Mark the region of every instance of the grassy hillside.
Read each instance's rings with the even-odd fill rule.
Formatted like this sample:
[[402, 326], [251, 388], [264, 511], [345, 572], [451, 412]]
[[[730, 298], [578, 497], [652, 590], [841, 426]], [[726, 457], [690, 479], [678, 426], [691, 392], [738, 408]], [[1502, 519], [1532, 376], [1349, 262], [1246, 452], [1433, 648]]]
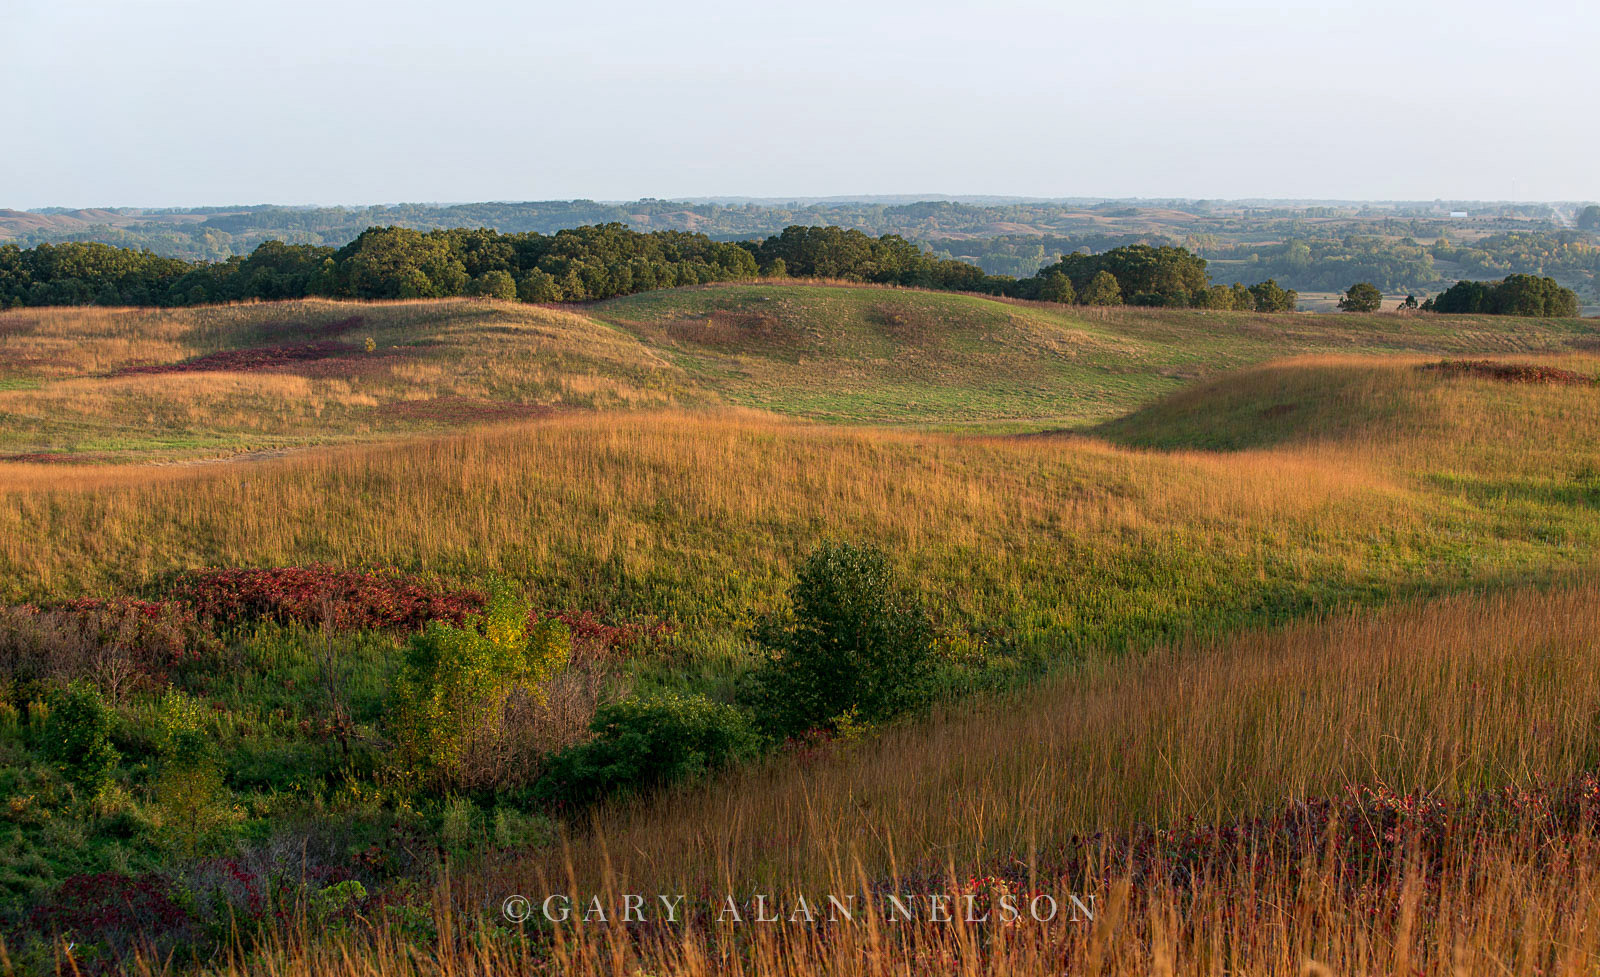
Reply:
[[626, 410], [739, 405], [822, 420], [1030, 430], [1088, 425], [1113, 419], [1200, 379], [1289, 354], [1319, 352], [1472, 354], [1571, 351], [1597, 341], [1593, 322], [1454, 317], [1284, 316], [1143, 309], [1093, 310], [1001, 302], [974, 296], [864, 287], [767, 284], [652, 291], [573, 311], [471, 300], [388, 303], [295, 302], [163, 311], [76, 309], [18, 310], [0, 314], [0, 459], [93, 462], [188, 459], [401, 437], [569, 410]]
[[[1092, 973], [1116, 977], [1247, 973], [1278, 977], [1330, 974], [1592, 973], [1600, 960], [1600, 889], [1592, 873], [1600, 743], [1594, 721], [1600, 593], [1590, 586], [1548, 592], [1523, 591], [1332, 618], [1221, 645], [1176, 648], [1061, 678], [1038, 689], [901, 726], [870, 740], [811, 743], [711, 782], [596, 811], [575, 836], [437, 885], [423, 928], [314, 924], [217, 969], [218, 974], [355, 977], [544, 971], [580, 975], [851, 975]], [[680, 925], [667, 925], [652, 898], [641, 923], [620, 925], [625, 893], [668, 894]], [[531, 898], [535, 916], [520, 930], [491, 915], [511, 893]], [[536, 914], [547, 892], [574, 911], [570, 923], [550, 927]]]
[[692, 384], [684, 372], [626, 334], [581, 315], [512, 303], [443, 300], [405, 303], [343, 303], [311, 301], [173, 310], [44, 309], [0, 313], [0, 459], [114, 461], [227, 456], [243, 452], [383, 439], [529, 417], [557, 410], [654, 408], [714, 403], [717, 398]]
[[[19, 940], [57, 919], [86, 952], [109, 953], [96, 921], [116, 884], [162, 892], [163, 947], [227, 945], [234, 910], [292, 944], [280, 972], [472, 972], [487, 960], [565, 972], [768, 973], [804, 958], [813, 969], [870, 972], [1053, 972], [1116, 945], [1115, 973], [1217, 969], [1216, 925], [1238, 925], [1230, 970], [1298, 974], [1306, 957], [1407, 973], [1402, 945], [1437, 963], [1459, 945], [1520, 966], [1593, 919], [1589, 875], [1544, 854], [1585, 844], [1594, 757], [1595, 554], [1600, 551], [1600, 366], [1583, 323], [1280, 317], [1119, 310], [1099, 317], [948, 295], [812, 286], [761, 286], [644, 295], [571, 313], [479, 302], [249, 306], [196, 313], [72, 312], [0, 321], [10, 372], [0, 399], [9, 453], [49, 449], [108, 464], [0, 464], [0, 759], [0, 933]], [[770, 747], [757, 764], [584, 812], [546, 802], [535, 790], [555, 751], [586, 740], [601, 704], [667, 693], [736, 711], [764, 655], [750, 626], [784, 605], [799, 562], [827, 538], [876, 545], [922, 594], [930, 620], [932, 716]], [[743, 936], [569, 944], [522, 943], [490, 916], [508, 890], [559, 879], [569, 856], [579, 885], [722, 887], [743, 897], [760, 885], [943, 886], [980, 873], [1025, 890], [1069, 885], [1121, 906], [1117, 941], [1097, 926], [1017, 929], [1018, 964], [993, 931], [964, 944], [948, 930], [774, 930], [787, 948]], [[539, 694], [514, 700], [515, 738], [494, 740], [480, 780], [418, 783], [394, 720], [418, 615], [437, 617], [499, 577], [575, 636]], [[51, 709], [69, 678], [103, 688], [109, 766], [93, 790], [55, 758]], [[275, 885], [314, 908], [306, 926], [364, 951], [326, 961], [247, 895]], [[243, 464], [111, 464], [304, 445], [310, 449]], [[209, 749], [184, 781], [170, 742], [177, 727], [199, 729]], [[1537, 949], [1509, 946], [1493, 918], [1515, 905]], [[330, 570], [234, 572], [318, 562], [380, 571], [373, 577]], [[358, 904], [327, 908], [341, 879], [371, 886]], [[236, 617], [194, 616], [194, 593], [241, 609]], [[1269, 920], [1279, 906], [1300, 906], [1293, 937]], [[877, 412], [899, 425], [820, 423]], [[1439, 892], [1459, 893], [1468, 916], [1443, 909]], [[1263, 363], [1284, 348], [1325, 352]], [[448, 854], [456, 890], [438, 882]]]
[[[1593, 766], [1600, 747], [1593, 721], [1600, 593], [1587, 589], [1466, 599], [1305, 625], [1221, 646], [1178, 649], [1067, 678], [976, 710], [949, 711], [865, 743], [827, 743], [695, 789], [602, 811], [571, 845], [497, 869], [462, 886], [464, 899], [502, 892], [569, 893], [575, 906], [612, 884], [624, 891], [684, 893], [694, 927], [664, 934], [580, 926], [551, 954], [565, 972], [596, 975], [624, 961], [650, 973], [909, 973], [929, 967], [966, 974], [1072, 972], [1113, 974], [1591, 972], [1599, 956], [1592, 834]], [[820, 893], [864, 893], [878, 925], [740, 927], [713, 923], [726, 891], [791, 907]], [[897, 924], [883, 891], [911, 899], [936, 893], [988, 922], [941, 924], [926, 903]], [[1028, 919], [1030, 899], [1048, 897], [1066, 907], [1072, 894], [1094, 909], [1094, 920], [1064, 912], [1046, 926]], [[1023, 922], [1003, 925], [1003, 897], [1022, 905]]]
[[627, 329], [734, 403], [822, 419], [891, 422], [1018, 422], [1072, 425], [1111, 419], [1200, 379], [1253, 363], [1304, 353], [1504, 353], [1582, 349], [1600, 339], [1600, 325], [1579, 320], [1520, 320], [1491, 317], [1312, 316], [1145, 309], [1090, 309], [1038, 303], [1003, 302], [975, 296], [866, 287], [766, 284], [713, 286], [642, 293], [590, 306], [587, 314]]
[[[575, 848], [513, 865], [508, 890], [540, 890], [565, 876], [568, 857], [585, 891], [614, 875], [650, 891], [697, 891], [730, 875], [763, 892], [816, 888], [861, 866], [871, 877], [897, 870], [909, 877], [941, 872], [951, 860], [962, 874], [1000, 870], [1008, 860], [1047, 859], [1098, 831], [1122, 832], [1141, 824], [1174, 826], [1191, 817], [1204, 824], [1264, 815], [1296, 801], [1337, 796], [1349, 784], [1383, 785], [1401, 795], [1420, 790], [1442, 800], [1461, 800], [1485, 788], [1557, 783], [1591, 771], [1600, 751], [1600, 730], [1592, 721], [1600, 680], [1590, 658], [1600, 642], [1600, 591], [1590, 585], [1578, 589], [1465, 596], [1371, 613], [1347, 614], [1213, 643], [1178, 645], [1057, 677], [1039, 686], [900, 726], [867, 743], [836, 743], [643, 804], [619, 804], [598, 812]], [[712, 836], [699, 829], [706, 823], [724, 827]]]

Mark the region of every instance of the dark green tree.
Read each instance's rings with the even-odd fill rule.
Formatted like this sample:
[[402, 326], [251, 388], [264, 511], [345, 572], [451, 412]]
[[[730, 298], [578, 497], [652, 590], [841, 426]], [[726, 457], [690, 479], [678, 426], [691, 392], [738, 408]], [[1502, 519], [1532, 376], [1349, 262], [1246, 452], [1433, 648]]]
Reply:
[[1267, 280], [1250, 287], [1249, 291], [1254, 299], [1256, 311], [1270, 313], [1289, 312], [1294, 311], [1299, 297], [1295, 291], [1282, 289], [1272, 278]]
[[814, 728], [830, 728], [849, 717], [866, 722], [884, 721], [922, 700], [932, 664], [932, 630], [915, 595], [898, 585], [881, 550], [844, 543], [824, 543], [802, 566], [790, 591], [791, 612], [759, 625], [754, 636], [771, 654], [757, 675], [754, 696], [757, 716], [766, 730], [781, 737]]
[[1080, 294], [1082, 304], [1094, 306], [1114, 306], [1123, 304], [1122, 292], [1117, 280], [1111, 272], [1103, 270], [1095, 274]]
[[1053, 271], [1046, 275], [1041, 283], [1039, 291], [1039, 299], [1045, 301], [1066, 304], [1070, 304], [1076, 301], [1077, 296], [1071, 280], [1066, 274], [1058, 270]]
[[1382, 306], [1383, 294], [1374, 284], [1361, 282], [1350, 286], [1337, 305], [1341, 311], [1363, 313], [1376, 311]]

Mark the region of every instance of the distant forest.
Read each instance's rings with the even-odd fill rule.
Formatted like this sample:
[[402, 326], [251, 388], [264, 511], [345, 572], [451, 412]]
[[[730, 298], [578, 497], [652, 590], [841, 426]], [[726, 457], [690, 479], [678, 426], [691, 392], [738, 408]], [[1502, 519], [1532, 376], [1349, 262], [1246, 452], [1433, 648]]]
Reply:
[[[990, 275], [1024, 278], [1074, 252], [1100, 252], [1132, 244], [1182, 247], [1210, 262], [1212, 274], [1224, 280], [1257, 281], [1270, 278], [1301, 291], [1338, 291], [1357, 281], [1369, 281], [1388, 293], [1434, 293], [1456, 280], [1523, 274], [1551, 276], [1583, 293], [1600, 299], [1600, 220], [1590, 208], [1575, 214], [1542, 204], [1478, 204], [1439, 202], [1393, 205], [1298, 205], [1220, 201], [1003, 202], [942, 200], [898, 202], [688, 202], [648, 199], [626, 203], [575, 201], [388, 206], [357, 208], [233, 207], [180, 210], [0, 211], [0, 240], [20, 245], [93, 241], [154, 252], [165, 257], [218, 262], [251, 254], [266, 242], [341, 248], [371, 228], [392, 226], [424, 231], [482, 227], [513, 235], [618, 223], [640, 232], [687, 231], [721, 242], [759, 241], [792, 226], [834, 226], [874, 236], [894, 235], [930, 250], [936, 258], [966, 261]], [[1472, 211], [1466, 220], [1447, 216], [1456, 208]]]
[[1181, 247], [1126, 245], [1097, 254], [1073, 253], [1025, 278], [989, 274], [973, 263], [940, 257], [898, 235], [871, 236], [852, 228], [793, 226], [762, 241], [720, 242], [702, 234], [673, 231], [642, 233], [615, 223], [560, 230], [552, 235], [456, 229], [424, 232], [402, 227], [371, 227], [342, 248], [268, 241], [249, 254], [215, 262], [193, 262], [97, 243], [42, 244], [31, 248], [0, 244], [0, 307], [103, 304], [168, 306], [320, 296], [366, 299], [430, 298], [466, 295], [541, 303], [590, 301], [659, 288], [770, 277], [829, 279], [973, 292], [1064, 303], [1293, 311], [1297, 294], [1269, 280], [1249, 287], [1212, 285], [1205, 260]]

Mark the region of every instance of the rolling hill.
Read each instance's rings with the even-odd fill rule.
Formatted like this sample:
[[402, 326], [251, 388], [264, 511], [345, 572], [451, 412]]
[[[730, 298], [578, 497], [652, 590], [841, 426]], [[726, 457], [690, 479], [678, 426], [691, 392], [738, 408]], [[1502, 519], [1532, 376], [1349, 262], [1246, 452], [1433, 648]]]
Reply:
[[[1219, 951], [1196, 934], [1238, 924], [1229, 967], [1298, 975], [1301, 958], [1272, 921], [1293, 905], [1319, 958], [1404, 971], [1409, 939], [1427, 961], [1509, 958], [1502, 923], [1512, 906], [1542, 948], [1593, 933], [1589, 878], [1555, 855], [1587, 842], [1594, 784], [1594, 575], [1600, 544], [1600, 365], [1592, 322], [1082, 311], [933, 293], [812, 285], [759, 285], [651, 293], [568, 311], [481, 301], [265, 304], [183, 311], [56, 310], [0, 315], [0, 652], [20, 679], [0, 712], [7, 836], [0, 839], [0, 932], [25, 942], [34, 911], [67, 921], [81, 948], [104, 943], [95, 899], [113, 883], [216, 894], [172, 904], [155, 936], [189, 939], [215, 906], [251, 908], [205, 880], [221, 865], [239, 885], [367, 884], [360, 911], [396, 924], [353, 929], [325, 914], [284, 947], [279, 973], [359, 973], [364, 959], [415, 960], [417, 973], [534, 969], [519, 952], [558, 972], [769, 973], [799, 955], [823, 971], [884, 972], [1037, 972], [1114, 945], [1117, 973], [1159, 972], [1164, 953], [1209, 973]], [[752, 626], [789, 606], [797, 567], [827, 539], [874, 546], [926, 605], [933, 678], [925, 715], [787, 740], [722, 775], [576, 809], [542, 803], [535, 788], [557, 751], [591, 740], [602, 705], [666, 698], [734, 710], [766, 655]], [[1080, 892], [1105, 901], [1107, 928], [1030, 928], [967, 943], [948, 929], [902, 926], [888, 943], [807, 928], [724, 942], [711, 927], [591, 943], [524, 942], [492, 913], [509, 892], [564, 885], [568, 858], [573, 885], [794, 890]], [[392, 716], [414, 640], [402, 629], [340, 625], [343, 611], [385, 614], [422, 594], [450, 606], [498, 580], [569, 629], [571, 657], [526, 706], [486, 788], [409, 790]], [[113, 786], [94, 796], [65, 782], [38, 734], [37, 677], [102, 683]], [[160, 736], [179, 719], [205, 730], [213, 779], [166, 781]], [[242, 607], [236, 620], [193, 611], [192, 594]], [[1462, 893], [1468, 916], [1440, 904], [1438, 893]]]
[[0, 316], [0, 457], [42, 461], [180, 460], [400, 437], [570, 410], [699, 409], [732, 405], [822, 421], [929, 426], [996, 432], [1090, 427], [1141, 408], [1192, 383], [1250, 364], [1305, 353], [1475, 355], [1567, 352], [1600, 343], [1594, 322], [1483, 317], [1306, 316], [1139, 309], [1090, 310], [945, 293], [852, 286], [767, 284], [699, 287], [643, 293], [574, 309], [469, 300], [385, 303], [288, 302], [179, 310], [17, 309]]

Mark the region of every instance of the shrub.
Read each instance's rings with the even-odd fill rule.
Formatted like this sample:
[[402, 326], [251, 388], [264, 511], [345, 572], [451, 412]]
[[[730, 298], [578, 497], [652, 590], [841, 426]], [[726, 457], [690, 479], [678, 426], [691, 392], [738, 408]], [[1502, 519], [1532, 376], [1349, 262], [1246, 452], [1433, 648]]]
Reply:
[[792, 613], [766, 622], [757, 629], [755, 638], [771, 650], [771, 656], [755, 675], [754, 699], [761, 724], [775, 735], [789, 735], [815, 728], [832, 728], [846, 712], [869, 724], [887, 719], [918, 703], [925, 696], [932, 663], [933, 634], [915, 597], [898, 587], [882, 553], [872, 547], [856, 547], [846, 543], [825, 543], [803, 565], [790, 592]]
[[459, 627], [436, 620], [409, 641], [394, 687], [395, 733], [408, 778], [437, 780], [468, 785], [469, 762], [475, 751], [492, 750], [502, 733], [506, 708], [514, 692], [519, 690], [537, 699], [542, 695], [541, 688], [570, 658], [571, 644], [567, 627], [556, 619], [530, 624], [528, 606], [502, 588], [493, 595], [483, 615], [469, 619]]
[[[87, 972], [121, 972], [117, 958], [135, 951], [145, 951], [158, 960], [184, 946], [192, 946], [198, 930], [169, 881], [152, 874], [131, 875], [110, 872], [70, 876], [47, 900], [34, 907], [25, 917], [25, 929], [35, 935], [47, 935], [79, 944], [76, 964], [88, 964]], [[97, 960], [95, 950], [105, 954]]]
[[189, 572], [173, 580], [167, 595], [192, 607], [197, 614], [229, 626], [259, 620], [349, 628], [418, 630], [433, 619], [461, 623], [483, 608], [484, 594], [475, 590], [448, 591], [431, 587], [418, 579], [396, 571], [370, 572], [317, 565], [302, 567], [215, 569]]
[[224, 835], [224, 829], [241, 819], [242, 813], [232, 802], [232, 796], [224, 784], [219, 765], [209, 760], [191, 763], [170, 762], [163, 765], [154, 785], [154, 805], [160, 816], [160, 833], [163, 841], [185, 857], [191, 857], [217, 845]]
[[97, 689], [87, 683], [79, 681], [51, 691], [48, 702], [49, 711], [43, 734], [43, 745], [46, 756], [77, 786], [97, 794], [108, 785], [120, 756], [111, 743], [112, 715]]
[[564, 750], [552, 757], [535, 791], [539, 797], [564, 803], [587, 804], [613, 792], [638, 790], [699, 776], [737, 759], [752, 757], [760, 752], [762, 740], [743, 710], [699, 696], [663, 693], [630, 699], [599, 708], [591, 725], [594, 740]]
[[27, 607], [0, 608], [0, 670], [19, 683], [65, 683], [74, 679], [90, 679], [115, 702], [136, 690], [162, 687], [173, 681], [182, 668], [217, 657], [221, 647], [188, 610], [171, 603], [130, 600], [80, 599], [48, 611]]
[[165, 839], [184, 855], [191, 857], [212, 843], [226, 826], [240, 818], [225, 785], [213, 740], [208, 734], [207, 712], [199, 702], [181, 692], [171, 691], [163, 698], [156, 716], [155, 740], [162, 762], [154, 787], [154, 797]]

